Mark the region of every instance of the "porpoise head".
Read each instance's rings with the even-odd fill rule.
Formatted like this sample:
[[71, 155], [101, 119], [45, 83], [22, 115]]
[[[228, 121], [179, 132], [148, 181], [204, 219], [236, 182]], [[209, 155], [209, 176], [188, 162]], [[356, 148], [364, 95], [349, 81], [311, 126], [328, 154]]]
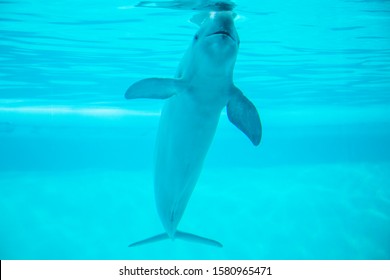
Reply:
[[227, 11], [221, 11], [217, 12], [209, 12], [200, 24], [200, 28], [194, 37], [191, 48], [192, 54], [192, 63], [201, 67], [200, 71], [205, 74], [213, 76], [220, 75], [230, 75], [232, 74], [235, 63], [240, 42], [239, 37], [234, 24], [234, 13]]

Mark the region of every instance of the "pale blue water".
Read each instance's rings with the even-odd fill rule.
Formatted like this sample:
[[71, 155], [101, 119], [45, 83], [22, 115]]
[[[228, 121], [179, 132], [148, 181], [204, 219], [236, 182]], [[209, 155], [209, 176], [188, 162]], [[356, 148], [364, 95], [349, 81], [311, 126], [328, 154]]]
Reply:
[[153, 193], [153, 149], [162, 101], [146, 100], [125, 101], [123, 95], [129, 85], [140, 79], [150, 77], [171, 77], [198, 27], [187, 21], [195, 12], [167, 9], [131, 8], [137, 1], [66, 0], [60, 1], [0, 1], [0, 259], [390, 259], [390, 31], [390, 1], [297, 1], [236, 1], [239, 18], [235, 24], [242, 40], [235, 70], [235, 83], [258, 108], [263, 123], [263, 139], [260, 147], [253, 147], [248, 139], [229, 122], [224, 111], [200, 179], [178, 228], [215, 239], [225, 244], [222, 249], [177, 240], [130, 248], [128, 244], [163, 231], [155, 209]]

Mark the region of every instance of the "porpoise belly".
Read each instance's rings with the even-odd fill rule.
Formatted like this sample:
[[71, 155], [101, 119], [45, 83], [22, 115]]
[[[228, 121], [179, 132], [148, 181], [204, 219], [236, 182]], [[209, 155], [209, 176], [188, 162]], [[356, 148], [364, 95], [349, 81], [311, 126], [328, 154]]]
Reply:
[[201, 171], [204, 160], [216, 130], [220, 114], [222, 108], [218, 107], [211, 107], [207, 104], [200, 104], [187, 94], [180, 94], [173, 97], [166, 102], [161, 115], [159, 129], [156, 142], [155, 183], [155, 195], [158, 212], [163, 225], [170, 238], [174, 238], [177, 226], [182, 216]]

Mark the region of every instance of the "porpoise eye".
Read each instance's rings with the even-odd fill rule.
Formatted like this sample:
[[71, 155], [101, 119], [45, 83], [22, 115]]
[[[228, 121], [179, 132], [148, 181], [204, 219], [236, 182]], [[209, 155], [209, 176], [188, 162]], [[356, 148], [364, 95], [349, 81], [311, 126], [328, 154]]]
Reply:
[[194, 37], [194, 40], [198, 40], [199, 37], [197, 33]]

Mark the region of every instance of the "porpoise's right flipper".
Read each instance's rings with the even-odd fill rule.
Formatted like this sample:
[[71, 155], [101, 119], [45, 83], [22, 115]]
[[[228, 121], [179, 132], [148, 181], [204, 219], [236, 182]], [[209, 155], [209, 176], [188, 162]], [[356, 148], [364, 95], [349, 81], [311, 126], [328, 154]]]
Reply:
[[165, 99], [170, 97], [174, 95], [183, 88], [184, 84], [185, 83], [178, 79], [162, 78], [148, 78], [139, 81], [135, 83], [129, 87], [125, 94], [126, 99], [146, 98], [155, 99]]
[[[220, 242], [193, 234], [180, 231], [176, 231], [174, 239], [175, 238], [184, 240], [213, 246], [218, 247], [223, 247], [223, 246]], [[146, 239], [130, 244], [128, 247], [133, 247], [147, 244], [169, 239], [169, 237], [167, 233], [162, 233]]]

